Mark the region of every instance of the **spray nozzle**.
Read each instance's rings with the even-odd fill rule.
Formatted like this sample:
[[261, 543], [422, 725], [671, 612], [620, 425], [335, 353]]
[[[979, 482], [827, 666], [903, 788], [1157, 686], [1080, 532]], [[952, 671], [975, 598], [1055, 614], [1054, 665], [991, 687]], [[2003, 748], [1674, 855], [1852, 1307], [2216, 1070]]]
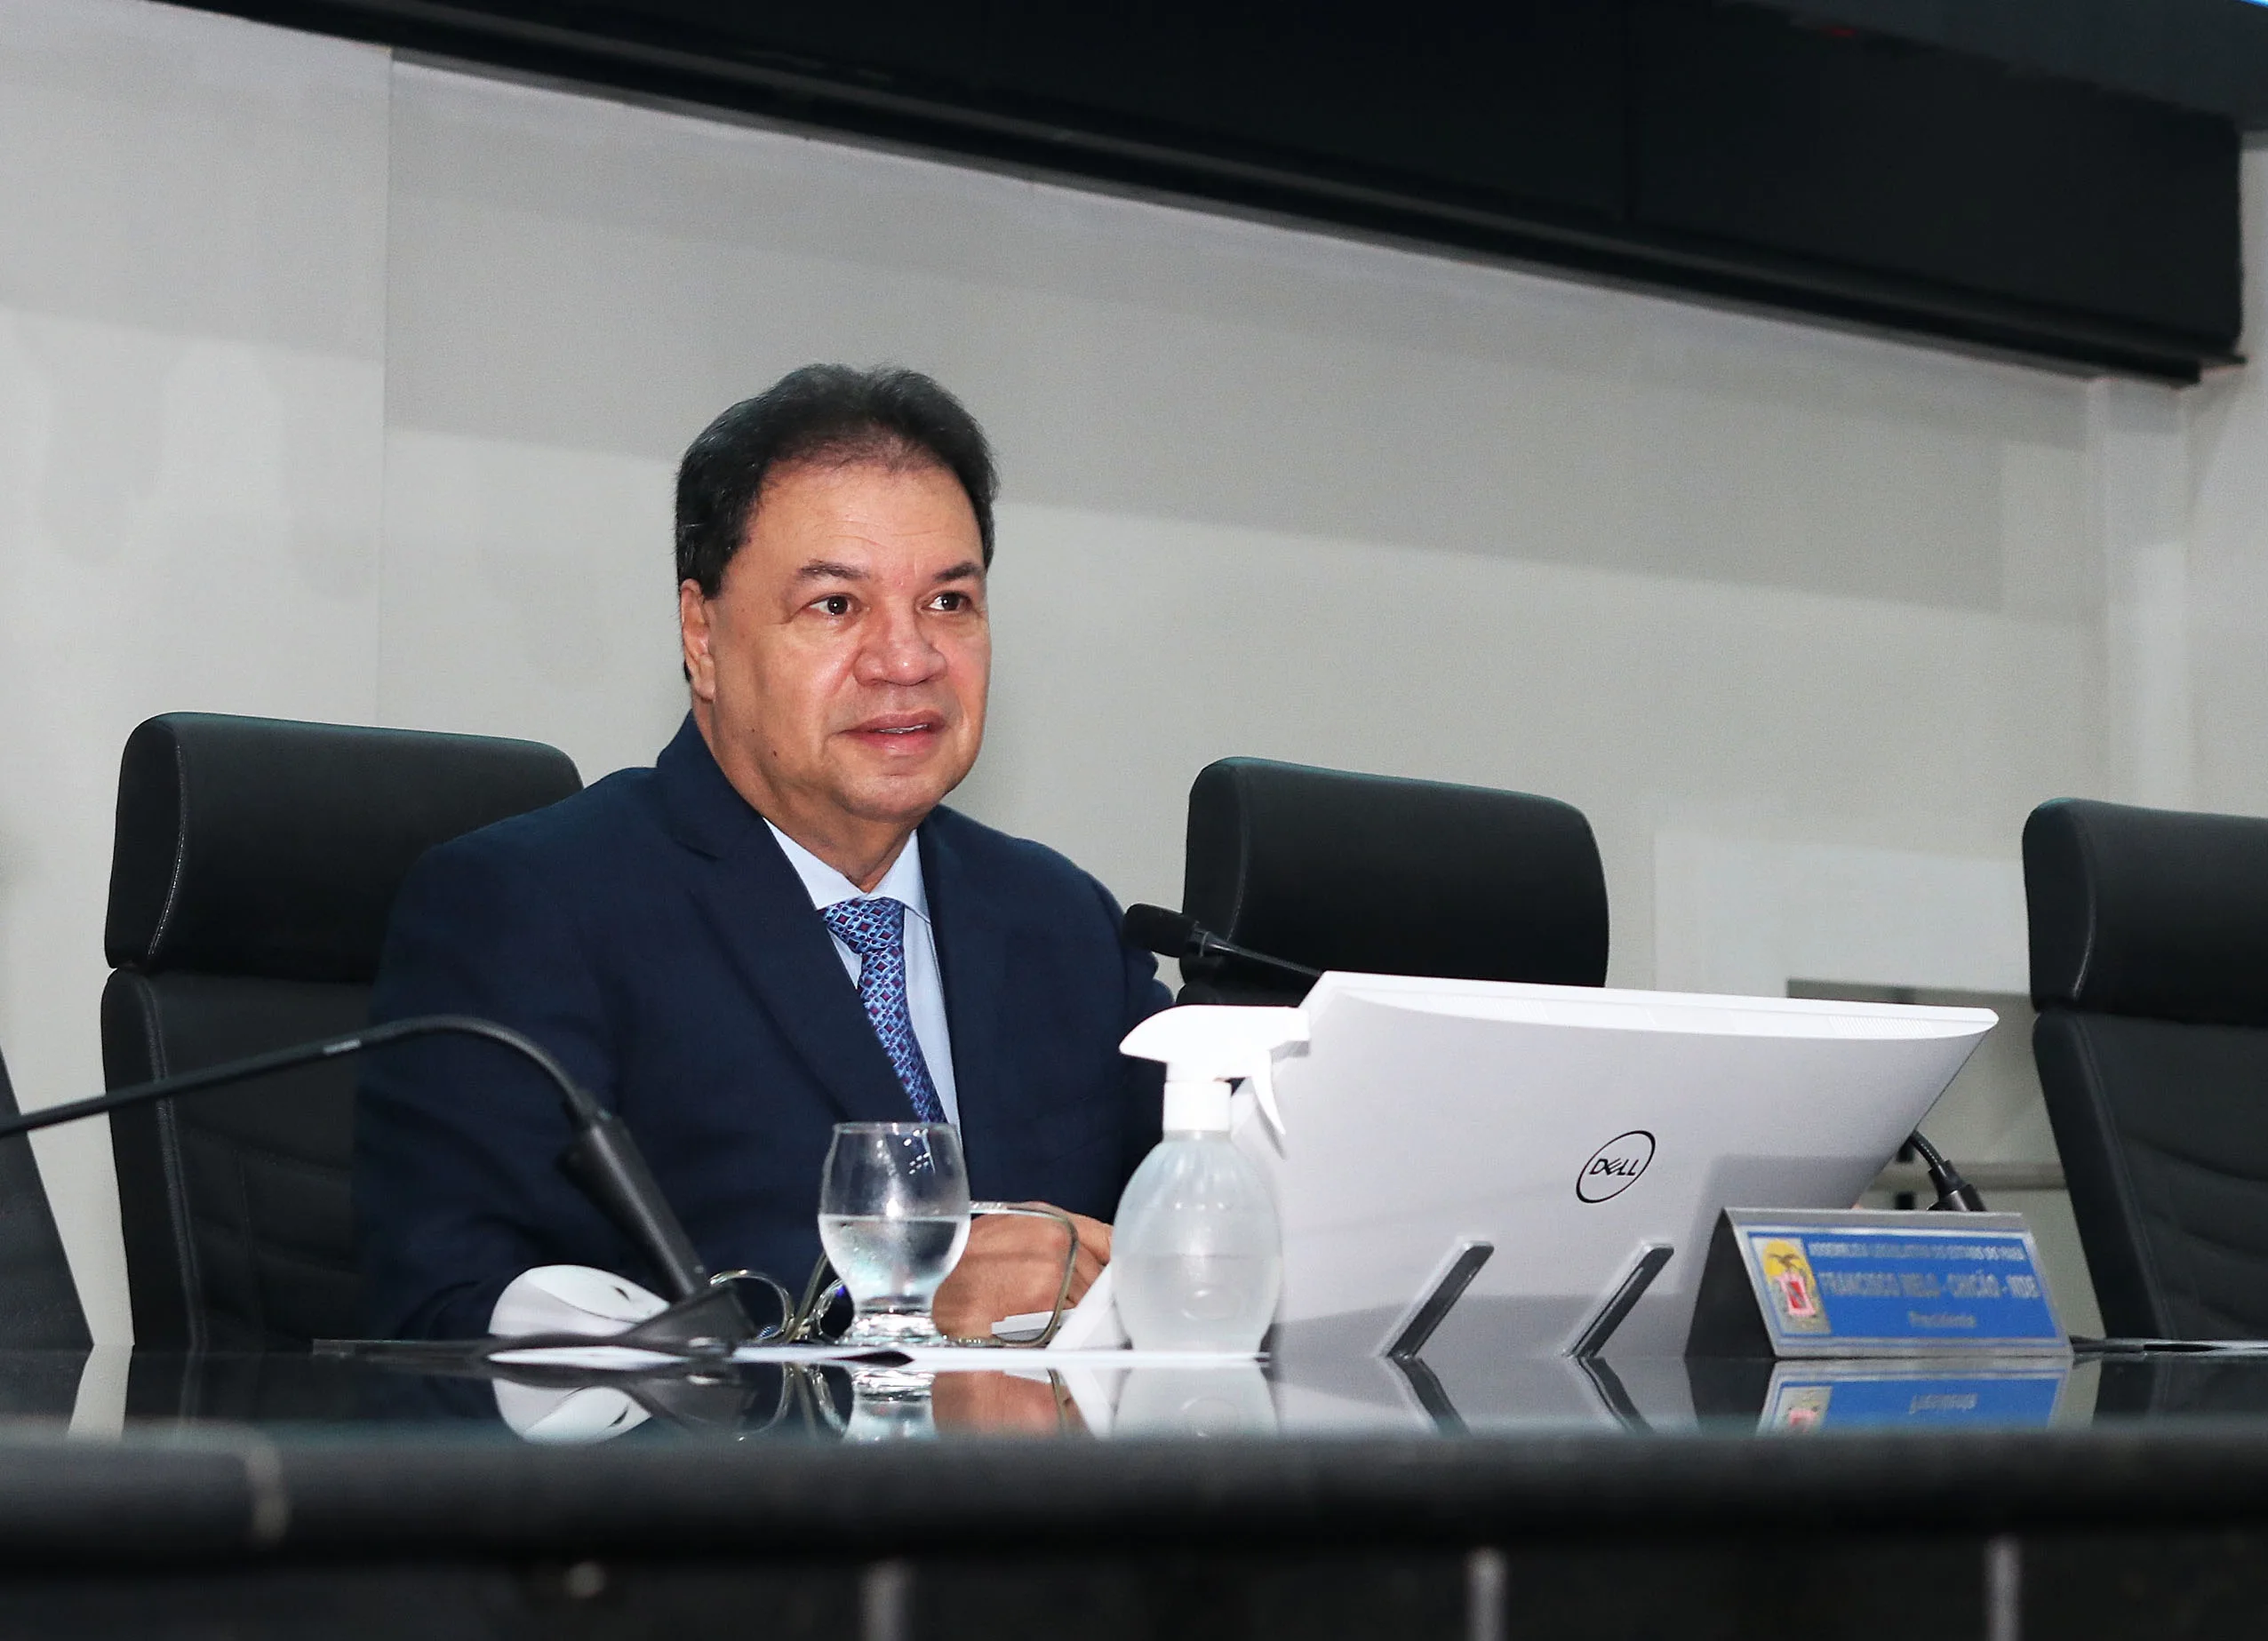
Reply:
[[1297, 1008], [1190, 1005], [1168, 1009], [1139, 1024], [1121, 1043], [1122, 1053], [1162, 1062], [1167, 1065], [1165, 1128], [1226, 1131], [1229, 1125], [1229, 1083], [1238, 1079], [1246, 1082], [1267, 1120], [1281, 1136], [1285, 1129], [1274, 1089], [1273, 1067], [1278, 1049], [1309, 1040], [1308, 1024], [1303, 1011]]

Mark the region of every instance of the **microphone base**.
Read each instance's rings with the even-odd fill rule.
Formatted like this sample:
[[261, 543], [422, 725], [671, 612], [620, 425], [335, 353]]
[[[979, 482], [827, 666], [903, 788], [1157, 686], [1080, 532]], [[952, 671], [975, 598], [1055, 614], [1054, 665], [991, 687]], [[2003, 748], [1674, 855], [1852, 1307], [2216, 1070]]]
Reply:
[[725, 1356], [739, 1345], [756, 1342], [760, 1330], [751, 1320], [731, 1283], [720, 1283], [676, 1302], [628, 1330], [604, 1339], [604, 1342], [664, 1350], [692, 1357]]

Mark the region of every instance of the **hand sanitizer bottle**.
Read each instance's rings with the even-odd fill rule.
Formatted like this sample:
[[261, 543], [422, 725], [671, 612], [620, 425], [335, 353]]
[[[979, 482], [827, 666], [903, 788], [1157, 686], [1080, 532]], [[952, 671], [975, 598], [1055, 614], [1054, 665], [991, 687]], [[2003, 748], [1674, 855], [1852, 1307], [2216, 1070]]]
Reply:
[[1247, 1353], [1256, 1351], [1274, 1316], [1282, 1279], [1282, 1242], [1277, 1215], [1265, 1179], [1231, 1141], [1231, 1079], [1244, 1078], [1269, 1119], [1278, 1122], [1269, 1073], [1276, 1048], [1307, 1039], [1306, 1018], [1298, 1009], [1193, 1006], [1164, 1010], [1137, 1027], [1121, 1044], [1123, 1053], [1166, 1063], [1162, 1139], [1130, 1179], [1117, 1210], [1111, 1262], [1122, 1324], [1136, 1350]]

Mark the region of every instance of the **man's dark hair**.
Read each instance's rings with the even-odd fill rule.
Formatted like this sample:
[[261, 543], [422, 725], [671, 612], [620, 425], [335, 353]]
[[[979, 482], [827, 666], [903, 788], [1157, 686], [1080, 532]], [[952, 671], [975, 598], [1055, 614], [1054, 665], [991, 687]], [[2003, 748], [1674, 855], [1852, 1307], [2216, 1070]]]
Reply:
[[874, 461], [901, 470], [935, 465], [954, 474], [967, 494], [979, 527], [984, 564], [990, 567], [994, 546], [993, 504], [998, 482], [990, 447], [979, 426], [955, 398], [931, 378], [912, 370], [813, 364], [794, 370], [763, 394], [724, 410], [693, 442], [681, 463], [676, 486], [675, 548], [678, 579], [696, 581], [705, 596], [716, 596], [728, 563], [741, 546], [767, 480], [780, 469], [808, 464], [844, 466]]

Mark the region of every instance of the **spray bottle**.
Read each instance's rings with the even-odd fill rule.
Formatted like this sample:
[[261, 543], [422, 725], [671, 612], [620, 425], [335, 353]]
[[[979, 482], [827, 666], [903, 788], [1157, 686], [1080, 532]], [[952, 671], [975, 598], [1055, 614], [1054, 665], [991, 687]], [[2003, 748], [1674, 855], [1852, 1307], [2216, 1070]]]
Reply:
[[1112, 1262], [1119, 1315], [1135, 1349], [1245, 1353], [1257, 1350], [1274, 1315], [1282, 1279], [1282, 1238], [1273, 1199], [1257, 1167], [1231, 1143], [1231, 1079], [1243, 1079], [1266, 1118], [1282, 1131], [1271, 1080], [1276, 1050], [1308, 1040], [1306, 1017], [1297, 1008], [1189, 1006], [1168, 1009], [1138, 1024], [1120, 1045], [1124, 1054], [1166, 1063], [1162, 1139], [1130, 1178], [1116, 1211]]

